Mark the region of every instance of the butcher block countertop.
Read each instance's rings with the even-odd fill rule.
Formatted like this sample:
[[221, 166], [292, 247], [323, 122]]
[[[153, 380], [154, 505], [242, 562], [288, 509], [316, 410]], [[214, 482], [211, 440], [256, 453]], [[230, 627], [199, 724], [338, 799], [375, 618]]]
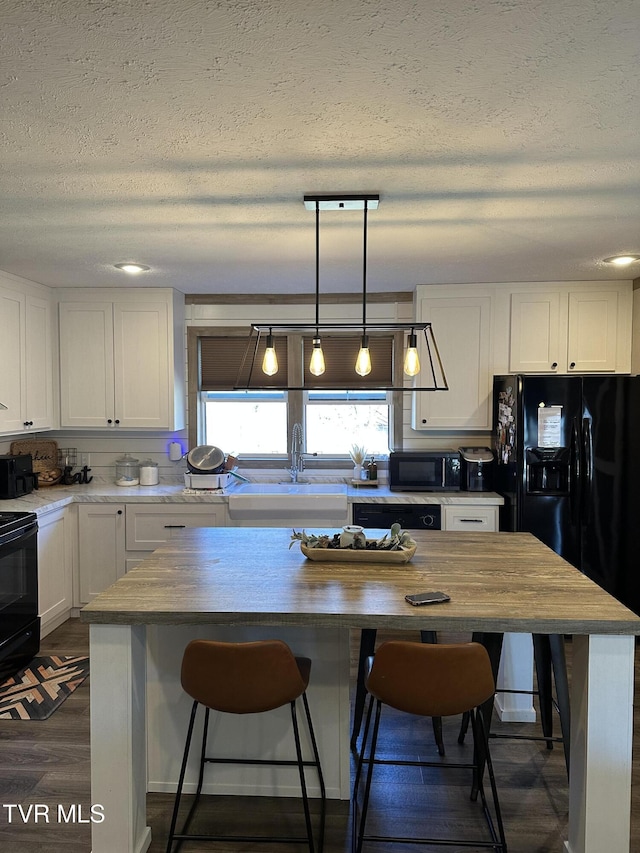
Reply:
[[[97, 597], [80, 612], [83, 622], [109, 624], [157, 624], [296, 625], [330, 627], [381, 628], [575, 634], [640, 634], [640, 619], [529, 533], [414, 531], [417, 552], [409, 564], [313, 562], [304, 558], [296, 541], [289, 550], [290, 530], [274, 528], [196, 528], [183, 531]], [[405, 603], [405, 594], [439, 589], [451, 595], [449, 603], [418, 607]]]

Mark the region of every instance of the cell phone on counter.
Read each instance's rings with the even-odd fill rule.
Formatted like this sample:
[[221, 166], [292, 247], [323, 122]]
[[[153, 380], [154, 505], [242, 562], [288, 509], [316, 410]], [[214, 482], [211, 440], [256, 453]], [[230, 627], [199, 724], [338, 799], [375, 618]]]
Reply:
[[404, 600], [415, 606], [440, 603], [450, 601], [450, 596], [440, 591], [435, 591], [431, 592], [426, 592], [415, 594], [406, 595]]

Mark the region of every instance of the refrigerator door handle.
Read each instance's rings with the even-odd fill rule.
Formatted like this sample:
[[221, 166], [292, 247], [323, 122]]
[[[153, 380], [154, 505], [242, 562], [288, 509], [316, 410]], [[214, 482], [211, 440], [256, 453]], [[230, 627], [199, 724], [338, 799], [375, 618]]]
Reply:
[[578, 526], [580, 518], [580, 511], [582, 492], [582, 473], [581, 450], [579, 436], [579, 429], [577, 419], [574, 417], [572, 422], [570, 452], [570, 468], [569, 499], [571, 522], [573, 526]]
[[583, 418], [582, 425], [582, 437], [584, 466], [583, 489], [582, 502], [584, 510], [583, 513], [583, 524], [589, 525], [591, 521], [592, 506], [591, 495], [593, 472], [593, 444], [590, 418]]

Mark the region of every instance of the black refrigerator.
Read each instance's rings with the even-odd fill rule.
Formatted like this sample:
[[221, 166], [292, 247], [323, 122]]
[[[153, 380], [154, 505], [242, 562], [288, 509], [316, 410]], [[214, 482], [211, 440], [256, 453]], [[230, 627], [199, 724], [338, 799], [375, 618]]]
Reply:
[[500, 520], [501, 530], [530, 532], [635, 612], [640, 615], [640, 377], [592, 375], [553, 376], [511, 375], [494, 377], [494, 401], [493, 438], [496, 457], [496, 489], [505, 499]]

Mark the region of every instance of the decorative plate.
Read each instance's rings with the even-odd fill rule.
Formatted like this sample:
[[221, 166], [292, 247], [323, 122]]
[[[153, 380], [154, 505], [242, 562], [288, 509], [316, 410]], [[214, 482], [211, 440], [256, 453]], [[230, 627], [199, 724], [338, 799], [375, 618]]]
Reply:
[[343, 548], [310, 548], [301, 542], [300, 549], [304, 556], [313, 561], [371, 563], [405, 563], [411, 560], [416, 551], [416, 546], [408, 547], [402, 547], [398, 550], [374, 550]]

